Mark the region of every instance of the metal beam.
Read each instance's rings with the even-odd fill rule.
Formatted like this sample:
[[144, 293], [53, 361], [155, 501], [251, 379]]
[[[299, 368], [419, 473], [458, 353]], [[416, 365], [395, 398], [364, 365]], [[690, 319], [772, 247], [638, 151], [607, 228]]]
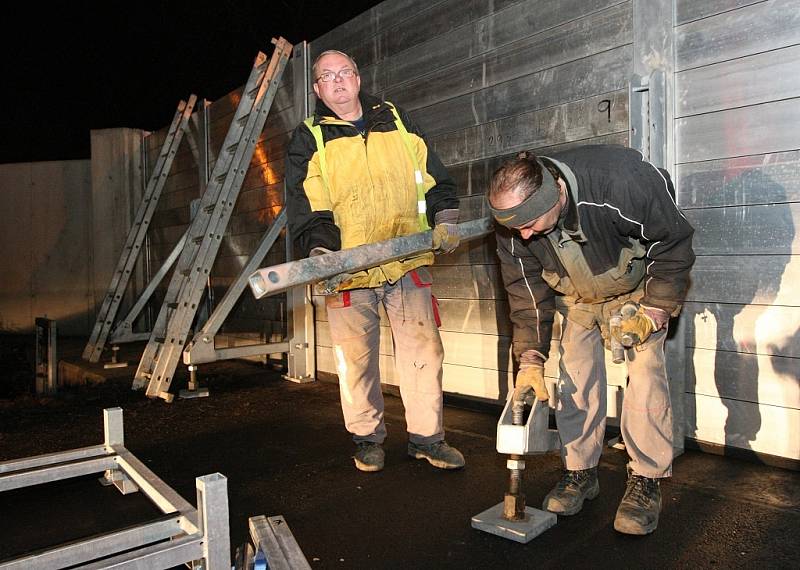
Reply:
[[[320, 281], [342, 273], [352, 273], [377, 266], [384, 263], [432, 251], [432, 231], [427, 231], [330, 253], [261, 269], [253, 273], [249, 279], [251, 289], [256, 299], [285, 291], [291, 288]], [[493, 231], [493, 225], [489, 217], [458, 224], [459, 233], [463, 242], [485, 236]]]
[[[183, 353], [183, 360], [186, 365], [204, 363], [224, 359], [220, 357], [225, 351], [214, 349], [214, 338], [237, 302], [248, 283], [248, 276], [256, 270], [279, 236], [281, 231], [286, 225], [286, 213], [283, 209], [264, 235], [255, 251], [241, 271], [234, 283], [230, 286], [212, 314], [205, 323], [200, 331], [196, 333]], [[235, 358], [239, 356], [231, 356], [228, 358]]]

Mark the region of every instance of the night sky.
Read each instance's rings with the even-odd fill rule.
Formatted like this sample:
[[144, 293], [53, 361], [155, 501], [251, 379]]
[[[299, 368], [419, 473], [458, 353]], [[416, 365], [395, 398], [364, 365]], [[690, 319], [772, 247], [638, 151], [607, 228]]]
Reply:
[[317, 0], [216, 0], [212, 2], [97, 0], [93, 2], [15, 3], [4, 10], [0, 83], [3, 143], [0, 147], [0, 163], [90, 158], [89, 129], [128, 127], [155, 130], [169, 124], [179, 101], [193, 93], [213, 101], [245, 82], [257, 50], [271, 54], [270, 38], [281, 35], [291, 42], [310, 41], [381, 2], [374, 0], [321, 1]]

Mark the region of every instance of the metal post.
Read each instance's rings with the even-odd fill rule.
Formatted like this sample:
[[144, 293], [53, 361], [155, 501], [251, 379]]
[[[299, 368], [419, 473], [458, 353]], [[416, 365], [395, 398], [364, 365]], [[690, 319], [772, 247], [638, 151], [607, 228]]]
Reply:
[[[630, 88], [631, 147], [641, 151], [645, 158], [654, 165], [674, 173], [675, 161], [674, 126], [674, 75], [675, 61], [673, 0], [633, 0], [633, 75]], [[685, 381], [688, 365], [685, 348], [686, 338], [680, 333], [665, 344], [667, 373], [670, 386], [671, 402], [673, 418], [673, 437], [674, 455], [679, 456], [683, 452], [685, 432]], [[680, 327], [679, 331], [685, 331], [687, 327]]]
[[[309, 382], [315, 379], [316, 366], [315, 343], [315, 318], [310, 286], [306, 285], [287, 290], [287, 323], [289, 344], [287, 379], [296, 382]], [[309, 96], [310, 87], [309, 83], [310, 69], [308, 42], [301, 42], [294, 47], [292, 58], [294, 86], [294, 107], [297, 111], [295, 123], [299, 123], [308, 116], [310, 111]], [[294, 260], [292, 245], [293, 240], [287, 226], [285, 236], [286, 244], [286, 261]]]
[[36, 340], [35, 351], [36, 355], [35, 386], [37, 394], [54, 394], [57, 389], [57, 325], [55, 320], [44, 318], [35, 318]]
[[203, 552], [206, 563], [205, 570], [229, 570], [231, 566], [229, 535], [229, 513], [227, 497], [227, 479], [219, 473], [215, 473], [196, 478], [198, 519], [203, 537]]

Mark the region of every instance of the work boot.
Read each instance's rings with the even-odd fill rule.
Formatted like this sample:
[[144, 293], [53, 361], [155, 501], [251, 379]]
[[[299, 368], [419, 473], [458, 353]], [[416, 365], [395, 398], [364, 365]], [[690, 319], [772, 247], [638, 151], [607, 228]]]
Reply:
[[543, 502], [543, 509], [559, 515], [573, 515], [579, 512], [582, 508], [584, 500], [591, 500], [597, 497], [599, 493], [599, 485], [596, 467], [583, 470], [565, 470], [563, 477], [545, 498]]
[[408, 447], [408, 454], [417, 459], [426, 459], [432, 465], [438, 468], [445, 469], [457, 469], [465, 466], [465, 460], [462, 453], [442, 440], [429, 444], [418, 444], [413, 442], [409, 442]]
[[629, 470], [629, 474], [625, 493], [617, 511], [614, 523], [614, 529], [624, 534], [639, 535], [647, 535], [656, 529], [661, 507], [661, 496], [659, 479], [649, 478], [638, 475]]
[[357, 449], [354, 457], [354, 461], [357, 469], [367, 472], [374, 472], [382, 470], [384, 466], [385, 457], [385, 453], [382, 447], [379, 443], [368, 441], [357, 442]]

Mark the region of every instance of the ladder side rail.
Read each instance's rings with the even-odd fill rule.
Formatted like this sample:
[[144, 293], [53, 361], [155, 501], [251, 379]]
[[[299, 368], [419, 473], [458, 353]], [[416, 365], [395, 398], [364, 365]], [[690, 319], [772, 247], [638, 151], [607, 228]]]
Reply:
[[119, 260], [93, 329], [82, 356], [86, 360], [97, 362], [105, 345], [108, 335], [130, 279], [130, 276], [144, 240], [151, 219], [181, 140], [196, 100], [196, 95], [191, 95], [188, 102], [180, 102], [152, 175], [150, 179], [128, 235]]
[[187, 340], [188, 334], [203, 292], [198, 283], [206, 281], [220, 246], [222, 237], [235, 205], [245, 175], [249, 167], [254, 150], [262, 131], [277, 90], [279, 81], [291, 53], [291, 44], [282, 38], [277, 43], [264, 79], [259, 89], [254, 110], [248, 118], [245, 130], [244, 144], [237, 145], [232, 169], [228, 172], [220, 198], [214, 205], [209, 231], [204, 235], [195, 260], [195, 266], [191, 268], [176, 304], [176, 310], [167, 327], [167, 333], [149, 379], [147, 393], [149, 397], [162, 396], [168, 389]]
[[[184, 361], [190, 360], [192, 348], [202, 342], [212, 342], [224, 322], [248, 285], [248, 278], [257, 268], [274, 244], [287, 222], [286, 213], [284, 208], [273, 222], [268, 230], [263, 236], [256, 249], [240, 272], [235, 281], [228, 289], [220, 302], [201, 330], [196, 333], [189, 345], [184, 351]], [[209, 341], [203, 340], [208, 337]]]
[[233, 157], [232, 147], [237, 146], [241, 136], [244, 123], [252, 111], [255, 97], [266, 73], [266, 55], [260, 51], [256, 57], [236, 111], [229, 127], [220, 153], [205, 191], [197, 214], [189, 227], [188, 239], [179, 259], [151, 333], [149, 341], [143, 353], [133, 381], [133, 389], [143, 388], [151, 376], [153, 364], [159, 350], [160, 338], [166, 337], [169, 314], [172, 310], [171, 306], [178, 298], [185, 273], [190, 271], [197, 252], [196, 244], [193, 239], [201, 228], [203, 234], [208, 221], [207, 205], [214, 203], [219, 193], [221, 181], [225, 178]]
[[126, 316], [119, 320], [110, 333], [110, 338], [111, 342], [126, 342], [126, 337], [132, 332], [133, 324], [150, 299], [158, 286], [178, 258], [188, 238], [188, 227], [166, 259], [147, 285], [138, 299]]
[[224, 187], [212, 213], [211, 222], [197, 253], [194, 269], [185, 283], [186, 293], [181, 295], [177, 314], [169, 326], [174, 335], [169, 334], [170, 337], [177, 336], [182, 348], [187, 334], [204, 290], [196, 284], [201, 281], [205, 282], [220, 246], [244, 179], [249, 167], [255, 147], [261, 134], [278, 87], [278, 83], [290, 55], [291, 45], [283, 39], [277, 45], [258, 95], [257, 101], [246, 125], [244, 143], [237, 147], [233, 168], [226, 180]]

